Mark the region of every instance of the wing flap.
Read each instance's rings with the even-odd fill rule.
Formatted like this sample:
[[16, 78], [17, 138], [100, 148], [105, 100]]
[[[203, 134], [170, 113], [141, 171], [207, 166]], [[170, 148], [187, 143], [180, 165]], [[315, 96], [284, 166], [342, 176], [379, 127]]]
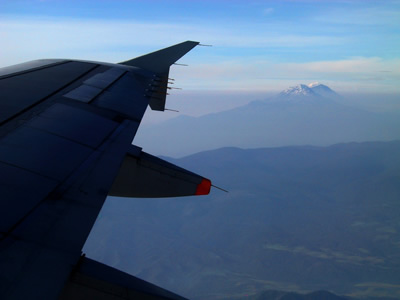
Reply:
[[127, 197], [154, 198], [157, 197], [174, 197], [198, 195], [205, 195], [209, 193], [211, 185], [210, 180], [156, 157], [141, 151], [141, 149], [132, 145], [125, 157], [118, 174], [109, 193], [110, 196]]

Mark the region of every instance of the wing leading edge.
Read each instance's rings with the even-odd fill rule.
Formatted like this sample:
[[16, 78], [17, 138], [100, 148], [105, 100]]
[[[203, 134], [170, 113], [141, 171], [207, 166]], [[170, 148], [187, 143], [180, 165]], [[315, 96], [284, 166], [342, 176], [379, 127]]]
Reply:
[[[130, 197], [167, 197], [208, 194], [211, 184], [209, 180], [144, 152], [138, 147], [131, 144], [147, 106], [157, 110], [164, 110], [170, 66], [199, 43], [189, 41], [117, 64], [70, 60], [41, 60], [0, 69], [0, 203], [0, 299], [78, 299], [95, 292], [97, 299], [110, 299], [110, 290], [100, 288], [111, 279], [110, 289], [127, 292], [120, 299], [131, 299], [136, 294], [147, 299], [184, 299], [173, 294], [114, 269], [82, 257], [81, 250], [102, 206], [107, 195]], [[81, 287], [90, 284], [92, 292]]]

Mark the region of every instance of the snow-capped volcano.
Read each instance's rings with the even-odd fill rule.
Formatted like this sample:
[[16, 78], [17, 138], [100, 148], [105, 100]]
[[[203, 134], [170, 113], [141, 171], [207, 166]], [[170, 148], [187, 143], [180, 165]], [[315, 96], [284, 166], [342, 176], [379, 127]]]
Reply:
[[330, 98], [330, 99], [339, 97], [339, 95], [327, 86], [319, 83], [315, 82], [307, 85], [303, 84], [298, 85], [287, 89], [281, 92], [277, 97], [279, 99], [284, 100], [297, 101], [295, 102], [302, 101], [309, 101], [318, 100], [321, 98]]
[[329, 98], [341, 97], [339, 95], [330, 88], [328, 86], [321, 84], [317, 82], [315, 82], [310, 84], [307, 86], [313, 90], [313, 92], [314, 92], [321, 96]]
[[281, 92], [280, 95], [285, 96], [283, 95], [292, 96], [296, 96], [294, 95], [303, 96], [316, 96], [316, 95], [313, 90], [309, 86], [302, 84], [292, 87], [289, 88]]

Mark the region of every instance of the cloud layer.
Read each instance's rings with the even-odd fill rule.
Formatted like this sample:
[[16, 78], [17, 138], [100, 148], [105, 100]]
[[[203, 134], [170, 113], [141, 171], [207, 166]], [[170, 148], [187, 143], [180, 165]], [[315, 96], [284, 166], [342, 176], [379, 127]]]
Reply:
[[[28, 7], [29, 13], [20, 14], [16, 9], [4, 9], [0, 19], [0, 67], [40, 58], [70, 58], [118, 62], [186, 40], [195, 40], [208, 44], [214, 44], [213, 48], [197, 49], [182, 60], [189, 68], [174, 67], [171, 75], [181, 79], [180, 84], [187, 89], [234, 90], [279, 90], [301, 82], [323, 81], [337, 90], [381, 92], [400, 92], [400, 57], [397, 50], [400, 46], [399, 28], [400, 12], [397, 1], [382, 5], [377, 2], [343, 1], [339, 4], [332, 1], [284, 1], [252, 2], [234, 1], [227, 3], [222, 1], [185, 3], [172, 1], [172, 5], [154, 6], [154, 2], [139, 5], [136, 1], [101, 2], [104, 7], [94, 9], [94, 4], [75, 3], [75, 11], [57, 2], [48, 1], [44, 7], [49, 9], [40, 13]], [[135, 17], [126, 17], [131, 12], [137, 12]], [[41, 2], [33, 1], [36, 8]], [[93, 11], [96, 15], [85, 16]], [[14, 2], [7, 2], [11, 8]], [[59, 15], [62, 10], [66, 15]]]

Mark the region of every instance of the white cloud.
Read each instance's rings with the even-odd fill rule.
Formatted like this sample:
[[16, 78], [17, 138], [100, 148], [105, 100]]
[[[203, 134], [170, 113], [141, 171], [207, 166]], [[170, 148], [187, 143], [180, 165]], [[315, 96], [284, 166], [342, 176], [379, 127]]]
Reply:
[[383, 71], [394, 74], [400, 75], [400, 59], [384, 60], [382, 58], [376, 57], [365, 58], [363, 57], [358, 57], [345, 60], [327, 61], [322, 61], [303, 63], [299, 63], [283, 64], [283, 67], [289, 70], [296, 70], [300, 69], [306, 71], [325, 73], [338, 73], [367, 74], [379, 72]]
[[381, 91], [400, 92], [400, 59], [384, 60], [380, 58], [360, 58], [332, 61], [322, 61], [302, 63], [278, 63], [262, 60], [243, 59], [239, 58], [214, 64], [195, 64], [187, 68], [173, 68], [171, 74], [177, 78], [186, 78], [183, 84], [186, 88], [195, 89], [203, 88], [212, 89], [260, 90], [281, 90], [290, 85], [320, 81], [342, 91], [353, 91], [360, 90], [377, 92]]
[[[200, 26], [192, 24], [151, 23], [111, 20], [107, 21], [97, 20], [40, 18], [15, 18], [3, 15], [0, 19], [0, 67], [38, 58], [73, 58], [117, 62], [169, 45], [191, 39], [216, 45], [216, 47], [226, 47], [230, 52], [230, 56], [214, 58], [214, 63], [207, 63], [204, 52], [197, 51], [204, 54], [190, 56], [188, 60], [192, 59], [189, 68], [173, 67], [171, 74], [180, 80], [183, 86], [188, 89], [263, 90], [277, 90], [285, 88], [289, 85], [319, 81], [341, 88], [365, 87], [371, 90], [386, 88], [398, 91], [400, 86], [400, 59], [384, 60], [378, 57], [368, 58], [361, 57], [344, 60], [320, 61], [301, 63], [274, 63], [258, 58], [243, 55], [231, 57], [238, 48], [258, 48], [275, 46], [292, 48], [299, 47], [329, 45], [343, 43], [345, 39], [326, 36], [275, 34], [270, 33], [264, 34], [257, 32], [249, 34], [248, 28], [243, 29], [242, 24], [220, 27], [214, 25]], [[209, 50], [211, 56], [213, 50]]]
[[[0, 16], [0, 28], [1, 46], [0, 66], [43, 57], [67, 57], [110, 61], [115, 62], [141, 54], [145, 51], [149, 51], [186, 40], [196, 40], [223, 47], [259, 48], [266, 47], [304, 47], [340, 44], [346, 42], [343, 38], [313, 35], [300, 35], [273, 33], [274, 32], [261, 33], [260, 29], [254, 30], [238, 23], [218, 25], [219, 24], [206, 24], [153, 23], [112, 20], [57, 19], [45, 17], [37, 18], [26, 18], [7, 16]], [[132, 49], [139, 52], [132, 54]]]
[[[190, 28], [183, 29], [179, 25], [159, 23], [160, 24], [137, 23], [118, 21], [110, 21], [70, 19], [57, 20], [44, 18], [43, 20], [31, 19], [14, 20], [1, 18], [0, 25], [0, 35], [2, 39], [2, 54], [0, 64], [4, 64], [26, 55], [31, 59], [46, 56], [50, 56], [90, 58], [96, 58], [101, 52], [102, 56], [98, 59], [118, 59], [124, 51], [118, 49], [134, 49], [138, 46], [143, 47], [157, 47], [161, 44], [168, 45], [175, 42], [181, 42], [186, 30], [190, 32]], [[128, 58], [133, 55], [130, 50]]]
[[263, 14], [265, 15], [269, 15], [273, 13], [274, 12], [274, 8], [268, 7], [270, 8], [266, 8], [263, 10]]
[[344, 24], [359, 25], [372, 25], [376, 26], [381, 25], [392, 25], [396, 26], [400, 25], [400, 11], [397, 9], [391, 9], [387, 7], [377, 6], [375, 7], [370, 7], [359, 9], [350, 10], [345, 8], [339, 9], [334, 9], [321, 16], [316, 16], [314, 20], [326, 23]]

